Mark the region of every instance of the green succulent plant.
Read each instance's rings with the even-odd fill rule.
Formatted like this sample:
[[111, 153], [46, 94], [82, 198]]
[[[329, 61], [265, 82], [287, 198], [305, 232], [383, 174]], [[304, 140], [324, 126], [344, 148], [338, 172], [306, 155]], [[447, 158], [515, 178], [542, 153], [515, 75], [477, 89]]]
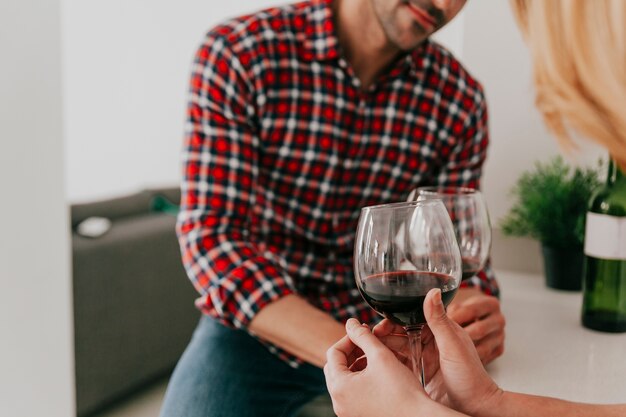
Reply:
[[589, 200], [593, 192], [600, 184], [599, 173], [603, 163], [599, 162], [597, 168], [570, 168], [560, 156], [544, 163], [536, 162], [534, 169], [523, 173], [510, 193], [515, 199], [514, 205], [500, 223], [503, 234], [511, 236], [527, 236], [540, 241], [545, 245], [557, 248], [566, 248], [581, 247], [583, 243], [585, 217]]

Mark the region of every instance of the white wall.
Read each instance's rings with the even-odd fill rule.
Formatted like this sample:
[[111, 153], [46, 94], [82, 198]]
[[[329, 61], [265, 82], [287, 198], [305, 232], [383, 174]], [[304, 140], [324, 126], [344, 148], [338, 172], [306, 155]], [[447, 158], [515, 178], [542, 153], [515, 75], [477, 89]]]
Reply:
[[147, 0], [63, 0], [64, 68], [64, 94], [67, 118], [66, 175], [68, 200], [73, 201], [89, 200], [132, 191], [148, 186], [178, 184], [188, 77], [193, 56], [205, 32], [217, 23], [227, 18], [284, 2], [273, 0], [183, 0], [174, 2]]
[[0, 1], [0, 162], [0, 187], [2, 198], [0, 206], [0, 415], [15, 417], [47, 416], [52, 417], [68, 417], [74, 415], [73, 352], [69, 255], [68, 214], [64, 195], [60, 47], [60, 0]]
[[[508, 1], [469, 1], [464, 11], [464, 37], [461, 59], [470, 72], [481, 81], [486, 91], [490, 116], [490, 126], [491, 142], [483, 185], [494, 225], [509, 210], [511, 203], [509, 192], [514, 183], [522, 172], [531, 168], [536, 160], [544, 161], [560, 152], [555, 139], [549, 135], [534, 104], [531, 65], [529, 54], [515, 23]], [[586, 145], [579, 153], [567, 157], [573, 164], [593, 164], [603, 152]]]
[[456, 57], [461, 57], [463, 54], [465, 22], [465, 12], [463, 9], [454, 19], [433, 35], [433, 39], [451, 51]]

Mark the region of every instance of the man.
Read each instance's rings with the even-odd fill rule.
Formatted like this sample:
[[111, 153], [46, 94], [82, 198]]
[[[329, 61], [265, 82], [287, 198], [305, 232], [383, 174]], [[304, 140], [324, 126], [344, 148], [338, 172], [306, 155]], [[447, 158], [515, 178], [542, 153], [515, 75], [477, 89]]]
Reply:
[[[303, 404], [326, 389], [322, 370], [326, 350], [346, 333], [341, 323], [351, 316], [369, 324], [378, 320], [356, 290], [352, 270], [353, 239], [361, 206], [404, 200], [415, 186], [431, 184], [478, 187], [488, 140], [486, 107], [481, 87], [446, 50], [430, 41], [427, 37], [452, 19], [464, 5], [465, 0], [315, 0], [268, 10], [233, 20], [210, 31], [197, 54], [192, 73], [181, 212], [178, 228], [184, 264], [193, 283], [201, 295], [196, 304], [205, 314], [171, 379], [161, 416], [290, 416]], [[474, 340], [485, 364], [502, 353], [504, 323], [496, 297], [498, 288], [489, 271], [482, 271], [457, 297], [455, 316]]]

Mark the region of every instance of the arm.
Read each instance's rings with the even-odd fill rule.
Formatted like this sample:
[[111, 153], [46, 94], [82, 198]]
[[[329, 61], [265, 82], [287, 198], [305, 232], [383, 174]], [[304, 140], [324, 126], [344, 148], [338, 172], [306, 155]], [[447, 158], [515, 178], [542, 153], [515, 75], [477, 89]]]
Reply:
[[[303, 299], [295, 295], [289, 295], [272, 303], [258, 313], [250, 324], [250, 330], [264, 339], [278, 346], [308, 362], [320, 368], [324, 366], [326, 359], [325, 353], [330, 346], [346, 334], [343, 326], [327, 314], [316, 308]], [[275, 323], [280, 323], [279, 327]]]
[[[424, 303], [424, 311], [428, 324], [429, 334], [425, 336], [424, 361], [427, 372], [433, 369], [432, 362], [437, 362], [436, 371], [429, 375], [429, 395], [444, 404], [466, 414], [476, 417], [543, 417], [561, 416], [584, 417], [609, 417], [626, 415], [626, 405], [597, 405], [576, 403], [550, 398], [502, 391], [485, 371], [467, 333], [446, 316], [439, 290], [432, 290], [428, 294]], [[374, 328], [374, 334], [390, 349], [398, 354], [407, 355], [409, 351], [407, 337], [401, 334], [403, 328], [385, 320]]]
[[203, 311], [229, 326], [248, 330], [296, 355], [321, 366], [326, 348], [344, 334], [342, 326], [295, 295], [295, 289], [291, 278], [273, 255], [248, 238], [252, 208], [257, 200], [255, 194], [259, 171], [259, 157], [261, 143], [255, 132], [252, 82], [242, 65], [220, 36], [209, 35], [197, 53], [192, 72], [186, 136], [183, 156], [184, 166], [181, 205], [177, 228], [184, 265], [193, 284], [201, 296], [196, 303]]
[[528, 416], [539, 417], [565, 416], [572, 417], [617, 417], [626, 415], [626, 405], [600, 405], [576, 403], [551, 398], [508, 392], [504, 392], [491, 409], [476, 417], [524, 417]]

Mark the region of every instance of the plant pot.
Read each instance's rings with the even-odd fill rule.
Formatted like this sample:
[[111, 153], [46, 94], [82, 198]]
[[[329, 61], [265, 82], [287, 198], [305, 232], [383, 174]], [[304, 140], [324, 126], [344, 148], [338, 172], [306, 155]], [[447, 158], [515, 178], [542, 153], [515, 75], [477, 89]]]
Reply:
[[560, 248], [552, 247], [542, 244], [542, 249], [546, 282], [547, 286], [554, 289], [572, 291], [580, 291], [582, 287], [583, 264], [584, 256], [582, 247], [566, 248]]

